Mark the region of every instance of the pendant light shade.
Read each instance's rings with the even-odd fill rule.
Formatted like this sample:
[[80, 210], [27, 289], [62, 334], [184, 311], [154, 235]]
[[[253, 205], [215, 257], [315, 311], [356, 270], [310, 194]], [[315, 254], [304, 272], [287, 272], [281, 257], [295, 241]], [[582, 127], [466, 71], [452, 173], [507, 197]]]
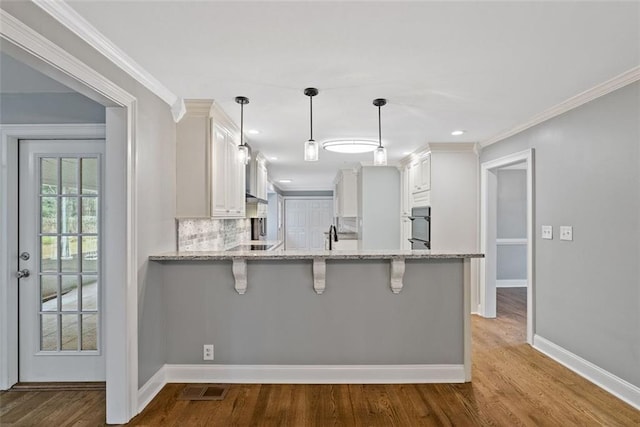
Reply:
[[304, 147], [304, 161], [318, 161], [319, 157], [319, 145], [313, 138], [313, 114], [312, 101], [313, 97], [318, 94], [318, 89], [314, 88], [307, 88], [304, 90], [304, 94], [309, 97], [310, 105], [310, 136], [309, 140], [305, 142]]
[[250, 155], [249, 150], [244, 140], [243, 123], [243, 111], [244, 105], [249, 103], [249, 98], [242, 96], [237, 96], [234, 101], [241, 105], [240, 133], [240, 144], [238, 147], [238, 161], [245, 164], [248, 164], [250, 160]]
[[378, 146], [374, 152], [374, 165], [379, 166], [385, 166], [387, 163], [387, 156], [386, 149], [382, 146], [381, 133], [381, 107], [387, 104], [386, 99], [379, 98], [373, 101], [373, 105], [378, 108], [378, 119], [379, 137]]

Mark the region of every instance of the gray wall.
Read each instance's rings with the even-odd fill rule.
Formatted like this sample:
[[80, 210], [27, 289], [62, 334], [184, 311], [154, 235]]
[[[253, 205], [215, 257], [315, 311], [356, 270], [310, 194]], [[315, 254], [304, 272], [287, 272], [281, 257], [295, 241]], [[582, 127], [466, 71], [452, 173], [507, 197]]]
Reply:
[[358, 231], [362, 249], [400, 249], [400, 175], [397, 167], [387, 166], [368, 166], [361, 168], [358, 174]]
[[176, 126], [172, 118], [169, 106], [68, 30], [31, 2], [1, 2], [0, 7], [44, 36], [136, 97], [138, 122], [136, 130], [137, 209], [138, 217], [136, 238], [138, 251], [135, 268], [138, 274], [139, 336], [138, 348], [139, 354], [139, 386], [143, 385], [164, 363], [164, 341], [163, 320], [164, 312], [159, 278], [149, 267], [147, 259], [150, 254], [171, 251], [176, 248], [175, 211], [175, 154]]
[[[166, 363], [202, 364], [206, 363], [225, 364], [463, 364], [463, 260], [433, 260], [407, 261], [403, 291], [396, 296], [389, 288], [389, 261], [328, 261], [326, 271], [326, 291], [318, 296], [313, 289], [311, 260], [294, 261], [248, 261], [248, 290], [241, 296], [234, 291], [231, 261], [163, 263], [166, 320], [164, 333], [167, 341]], [[202, 360], [202, 344], [215, 344], [215, 360], [209, 363]]]
[[43, 124], [70, 123], [105, 123], [105, 107], [78, 93], [1, 93], [0, 98], [0, 124], [28, 124], [39, 123]]
[[526, 170], [510, 170], [498, 170], [497, 177], [497, 238], [527, 238], [526, 226], [527, 212]]
[[[536, 333], [636, 386], [640, 386], [640, 184], [640, 83], [636, 82], [505, 140], [485, 148], [480, 156], [482, 162], [529, 148], [535, 148], [535, 275]], [[558, 239], [560, 225], [572, 225], [574, 242], [566, 242]], [[543, 240], [539, 238], [542, 224], [554, 226], [554, 240]]]
[[[526, 238], [527, 204], [526, 170], [518, 170], [504, 169], [497, 172], [497, 239], [514, 238]], [[526, 280], [527, 276], [526, 258], [527, 254], [526, 244], [521, 245], [497, 245], [497, 280]]]

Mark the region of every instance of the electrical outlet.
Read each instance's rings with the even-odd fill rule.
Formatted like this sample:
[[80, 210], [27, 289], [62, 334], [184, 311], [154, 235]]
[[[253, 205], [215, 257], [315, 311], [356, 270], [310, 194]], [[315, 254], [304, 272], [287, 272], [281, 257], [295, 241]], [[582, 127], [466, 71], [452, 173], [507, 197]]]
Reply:
[[553, 239], [553, 227], [549, 225], [542, 225], [542, 239], [546, 239], [551, 240]]
[[203, 360], [214, 360], [214, 345], [212, 344], [205, 344], [203, 347]]
[[560, 240], [571, 241], [573, 240], [572, 233], [572, 226], [560, 226]]

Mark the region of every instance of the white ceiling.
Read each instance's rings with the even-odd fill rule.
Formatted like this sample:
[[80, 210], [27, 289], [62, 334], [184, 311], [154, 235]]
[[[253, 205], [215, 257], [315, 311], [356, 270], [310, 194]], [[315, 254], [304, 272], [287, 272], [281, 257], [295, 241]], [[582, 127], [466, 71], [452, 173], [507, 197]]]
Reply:
[[[640, 3], [636, 2], [262, 2], [125, 1], [113, 2], [69, 2], [82, 16], [178, 96], [185, 98], [212, 98], [219, 102], [228, 114], [239, 122], [239, 107], [233, 100], [238, 94], [251, 98], [245, 109], [245, 129], [258, 129], [261, 134], [249, 137], [254, 148], [279, 159], [270, 163], [271, 178], [283, 189], [328, 189], [338, 167], [349, 167], [360, 161], [370, 162], [372, 155], [342, 155], [321, 151], [319, 162], [313, 164], [302, 162], [302, 144], [309, 137], [308, 98], [302, 94], [305, 87], [317, 87], [321, 93], [314, 99], [314, 136], [317, 141], [343, 137], [377, 138], [377, 111], [371, 101], [382, 96], [390, 101], [382, 110], [382, 135], [391, 163], [428, 142], [479, 142], [524, 122], [544, 110], [640, 64]], [[450, 136], [454, 129], [468, 130], [462, 137]], [[295, 180], [289, 185], [276, 182], [284, 177]]]

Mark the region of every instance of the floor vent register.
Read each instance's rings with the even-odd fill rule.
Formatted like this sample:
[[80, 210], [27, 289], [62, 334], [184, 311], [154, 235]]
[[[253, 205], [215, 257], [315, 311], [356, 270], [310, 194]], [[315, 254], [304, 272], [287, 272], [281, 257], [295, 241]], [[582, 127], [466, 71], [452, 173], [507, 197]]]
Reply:
[[202, 401], [208, 401], [223, 400], [226, 395], [229, 388], [229, 384], [188, 384], [183, 390], [177, 400]]

